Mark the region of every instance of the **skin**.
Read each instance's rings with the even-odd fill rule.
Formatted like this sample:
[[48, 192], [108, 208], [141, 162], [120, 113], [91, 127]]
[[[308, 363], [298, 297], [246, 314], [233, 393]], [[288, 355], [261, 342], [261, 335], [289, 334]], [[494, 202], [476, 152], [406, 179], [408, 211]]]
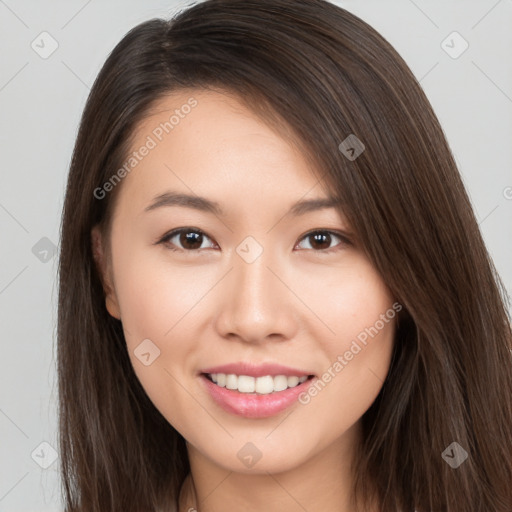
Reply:
[[[357, 244], [346, 244], [335, 235], [319, 245], [307, 232], [319, 229], [350, 233], [351, 228], [337, 208], [318, 210], [295, 217], [287, 214], [291, 204], [302, 198], [327, 197], [324, 188], [298, 149], [234, 98], [219, 92], [194, 90], [168, 95], [137, 128], [132, 147], [137, 150], [156, 126], [193, 96], [199, 103], [121, 182], [109, 240], [103, 240], [95, 227], [92, 232], [97, 263], [104, 279], [108, 313], [122, 321], [127, 347], [136, 375], [156, 407], [187, 441], [191, 472], [181, 490], [180, 511], [193, 507], [201, 511], [353, 511], [350, 501], [351, 465], [361, 433], [359, 420], [378, 395], [390, 366], [396, 320], [389, 321], [340, 372], [333, 372], [332, 366], [364, 329], [372, 326], [395, 302], [382, 279]], [[239, 361], [274, 362], [303, 369], [320, 377], [330, 368], [335, 377], [307, 404], [294, 403], [290, 408], [270, 418], [247, 419], [223, 411], [210, 397], [197, 374], [204, 367]], [[144, 212], [155, 196], [169, 190], [197, 194], [218, 202], [226, 213], [224, 217], [180, 206], [164, 207]], [[185, 248], [192, 245], [178, 235], [166, 243], [155, 243], [172, 229], [190, 226], [205, 232], [199, 251]], [[248, 235], [254, 238], [264, 250], [256, 260], [248, 264], [235, 250]], [[149, 339], [160, 349], [160, 356], [146, 367], [133, 352], [144, 339]], [[261, 453], [260, 461], [248, 469], [236, 455], [247, 442], [253, 443]]]

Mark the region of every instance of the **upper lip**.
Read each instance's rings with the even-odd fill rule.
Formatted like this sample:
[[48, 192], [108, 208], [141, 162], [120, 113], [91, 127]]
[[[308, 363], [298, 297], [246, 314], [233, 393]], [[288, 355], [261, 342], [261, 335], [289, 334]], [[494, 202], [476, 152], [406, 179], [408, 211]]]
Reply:
[[256, 377], [260, 377], [269, 375], [274, 376], [280, 375], [289, 376], [295, 376], [299, 377], [313, 375], [313, 372], [305, 370], [289, 367], [274, 363], [257, 364], [245, 362], [236, 362], [213, 367], [206, 368], [200, 371], [200, 373], [214, 374], [217, 373], [241, 375]]

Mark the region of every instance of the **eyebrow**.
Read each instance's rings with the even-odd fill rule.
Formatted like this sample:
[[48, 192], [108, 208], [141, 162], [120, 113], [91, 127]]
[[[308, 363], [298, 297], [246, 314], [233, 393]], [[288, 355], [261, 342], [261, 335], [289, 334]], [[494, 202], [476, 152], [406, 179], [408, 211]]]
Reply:
[[[200, 196], [174, 192], [166, 192], [155, 197], [150, 205], [146, 207], [144, 211], [151, 211], [161, 207], [166, 207], [179, 206], [198, 210], [211, 213], [220, 216], [226, 215], [218, 203]], [[334, 208], [340, 204], [335, 198], [314, 198], [316, 199], [300, 200], [294, 203], [290, 208], [289, 213], [294, 216], [298, 216], [303, 215], [309, 212], [330, 208]]]

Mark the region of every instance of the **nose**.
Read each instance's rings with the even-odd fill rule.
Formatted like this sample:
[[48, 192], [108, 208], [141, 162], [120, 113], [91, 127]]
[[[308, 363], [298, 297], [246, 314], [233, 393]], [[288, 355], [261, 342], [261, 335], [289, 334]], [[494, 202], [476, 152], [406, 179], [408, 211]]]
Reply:
[[220, 299], [217, 303], [218, 312], [215, 323], [218, 334], [226, 338], [237, 339], [249, 344], [259, 344], [274, 340], [288, 340], [293, 338], [297, 332], [300, 307], [304, 307], [294, 295], [290, 267], [286, 270], [266, 256], [270, 251], [265, 251], [254, 261], [248, 262], [237, 254], [233, 253], [232, 269], [224, 279], [224, 284], [218, 292]]

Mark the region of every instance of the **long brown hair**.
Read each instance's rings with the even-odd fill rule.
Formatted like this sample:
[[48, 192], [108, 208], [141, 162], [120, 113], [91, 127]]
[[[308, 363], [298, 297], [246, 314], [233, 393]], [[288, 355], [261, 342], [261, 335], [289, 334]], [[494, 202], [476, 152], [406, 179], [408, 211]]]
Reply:
[[[321, 171], [321, 178], [356, 232], [360, 244], [403, 309], [396, 335], [390, 371], [376, 400], [362, 418], [364, 437], [354, 468], [354, 495], [361, 507], [376, 498], [383, 511], [509, 512], [512, 508], [512, 339], [507, 295], [485, 247], [467, 195], [442, 128], [417, 80], [392, 46], [368, 24], [346, 10], [322, 0], [208, 0], [185, 9], [172, 20], [152, 19], [133, 28], [112, 51], [95, 81], [83, 113], [70, 167], [61, 227], [58, 320], [58, 363], [61, 472], [66, 511], [92, 512], [177, 510], [179, 488], [190, 469], [184, 439], [152, 404], [135, 375], [128, 356], [121, 323], [107, 313], [101, 279], [92, 257], [91, 228], [97, 224], [107, 233], [120, 184], [100, 200], [94, 194], [124, 163], [136, 125], [149, 113], [154, 102], [170, 91], [215, 88], [231, 91], [268, 122], [287, 128], [303, 154]], [[338, 147], [351, 134], [364, 143], [364, 150], [355, 160]], [[455, 468], [446, 461], [465, 450], [468, 458]]]

